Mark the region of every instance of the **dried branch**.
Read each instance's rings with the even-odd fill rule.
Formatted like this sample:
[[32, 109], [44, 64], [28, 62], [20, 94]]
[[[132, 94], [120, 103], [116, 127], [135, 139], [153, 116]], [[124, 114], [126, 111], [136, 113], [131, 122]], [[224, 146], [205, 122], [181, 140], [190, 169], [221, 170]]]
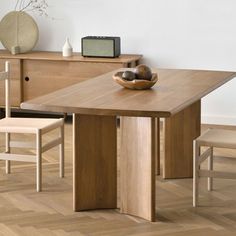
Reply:
[[17, 0], [15, 7], [15, 10], [22, 11], [27, 11], [36, 12], [41, 16], [48, 16], [47, 11], [48, 5], [46, 1], [47, 0]]
[[16, 12], [17, 8], [17, 7], [19, 3], [19, 0], [17, 0], [16, 4], [14, 9], [15, 9]]

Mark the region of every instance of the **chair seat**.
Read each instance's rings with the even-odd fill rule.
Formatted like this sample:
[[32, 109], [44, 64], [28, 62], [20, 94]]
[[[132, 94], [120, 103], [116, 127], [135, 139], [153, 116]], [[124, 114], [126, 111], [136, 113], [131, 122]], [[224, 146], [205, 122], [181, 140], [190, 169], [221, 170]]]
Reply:
[[0, 132], [19, 133], [37, 133], [38, 130], [41, 130], [43, 134], [44, 133], [49, 131], [50, 130], [60, 126], [63, 125], [63, 119], [49, 119], [41, 118], [43, 119], [37, 118], [5, 118], [0, 120]]
[[200, 146], [209, 146], [223, 148], [236, 148], [236, 131], [231, 130], [217, 129], [209, 129], [199, 137], [196, 139]]

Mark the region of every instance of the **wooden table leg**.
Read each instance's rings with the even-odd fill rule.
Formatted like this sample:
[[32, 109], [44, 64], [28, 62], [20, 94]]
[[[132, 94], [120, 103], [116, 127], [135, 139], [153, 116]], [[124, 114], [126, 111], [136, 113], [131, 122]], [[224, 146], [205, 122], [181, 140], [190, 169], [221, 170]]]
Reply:
[[140, 217], [151, 221], [155, 221], [155, 182], [156, 160], [159, 148], [158, 149], [157, 135], [155, 134], [159, 133], [159, 119], [154, 118], [132, 117], [120, 117], [121, 123], [120, 125], [121, 133], [120, 168], [120, 175], [121, 189], [120, 193], [121, 203], [120, 212]]
[[74, 163], [73, 177], [74, 181], [73, 192], [74, 196], [74, 210], [77, 211], [94, 209], [117, 208], [117, 140], [116, 117], [107, 116], [85, 115], [80, 115], [74, 114], [73, 119]]
[[201, 101], [197, 101], [185, 109], [170, 117], [165, 119], [164, 132], [164, 141], [165, 145], [164, 149], [165, 151], [164, 155], [163, 178], [178, 178], [193, 177], [193, 140], [200, 135], [201, 113]]

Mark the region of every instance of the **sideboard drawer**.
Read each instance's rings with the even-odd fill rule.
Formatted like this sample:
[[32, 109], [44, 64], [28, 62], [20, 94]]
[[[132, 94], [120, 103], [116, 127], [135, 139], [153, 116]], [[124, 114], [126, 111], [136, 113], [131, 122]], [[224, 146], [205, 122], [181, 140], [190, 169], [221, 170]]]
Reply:
[[[0, 59], [0, 71], [3, 71], [5, 68], [5, 61], [9, 61], [10, 63], [10, 76], [11, 88], [10, 92], [11, 102], [11, 106], [15, 107], [19, 107], [21, 102], [22, 102], [21, 83], [21, 63], [20, 59]], [[0, 106], [4, 106], [5, 104], [5, 85], [4, 81], [0, 81], [0, 95], [1, 93], [0, 100]]]

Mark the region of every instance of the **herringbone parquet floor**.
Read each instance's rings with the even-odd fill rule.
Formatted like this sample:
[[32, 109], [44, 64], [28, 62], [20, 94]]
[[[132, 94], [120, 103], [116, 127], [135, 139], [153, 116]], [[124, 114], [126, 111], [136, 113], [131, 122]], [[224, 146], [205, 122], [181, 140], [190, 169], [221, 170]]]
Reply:
[[[44, 154], [43, 171], [43, 192], [36, 194], [35, 187], [35, 168], [34, 164], [28, 163], [13, 163], [12, 174], [6, 175], [4, 171], [4, 162], [0, 161], [0, 235], [18, 235], [29, 236], [48, 235], [57, 236], [66, 235], [115, 236], [133, 235], [142, 236], [152, 236], [156, 235], [175, 236], [185, 235], [190, 236], [194, 236], [199, 235], [203, 236], [236, 235], [236, 181], [232, 180], [215, 180], [214, 185], [214, 191], [209, 194], [206, 190], [206, 179], [202, 178], [201, 181], [200, 198], [201, 206], [196, 209], [192, 208], [192, 179], [170, 180], [164, 180], [157, 176], [156, 183], [157, 189], [156, 200], [157, 204], [156, 213], [157, 222], [151, 223], [141, 219], [125, 215], [118, 214], [118, 210], [108, 210], [90, 211], [75, 213], [72, 209], [72, 130], [71, 123], [67, 121], [66, 128], [66, 176], [63, 180], [58, 177], [58, 168], [57, 149]], [[236, 171], [236, 159], [230, 158], [236, 155], [236, 152], [228, 150], [225, 153], [218, 149], [216, 155], [227, 155], [229, 158], [223, 160], [219, 157], [216, 158], [215, 167], [230, 171]], [[0, 150], [3, 151], [3, 146], [4, 136], [0, 136]], [[46, 138], [50, 138], [49, 134]]]

